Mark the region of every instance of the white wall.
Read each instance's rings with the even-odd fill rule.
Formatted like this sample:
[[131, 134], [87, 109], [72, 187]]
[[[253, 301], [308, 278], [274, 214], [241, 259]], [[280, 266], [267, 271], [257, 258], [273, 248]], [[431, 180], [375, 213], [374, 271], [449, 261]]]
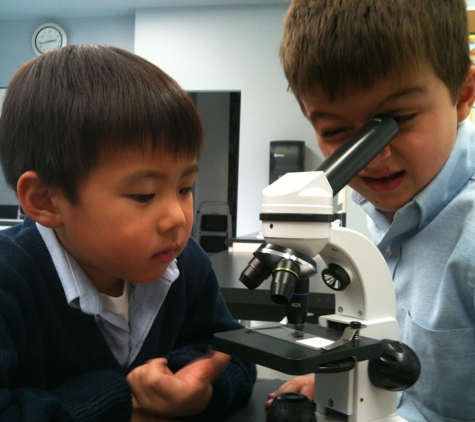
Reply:
[[[0, 205], [17, 205], [18, 201], [13, 191], [8, 187], [1, 171], [1, 165], [0, 167]], [[6, 90], [5, 88], [0, 88], [0, 107], [1, 107]]]
[[[297, 139], [306, 141], [306, 170], [312, 170], [321, 160], [311, 127], [303, 116], [293, 96], [286, 91], [287, 87], [278, 56], [278, 50], [283, 28], [283, 20], [287, 6], [276, 6], [184, 8], [142, 10], [134, 17], [43, 18], [37, 19], [0, 20], [0, 38], [9, 41], [0, 45], [0, 87], [7, 85], [14, 71], [25, 62], [35, 57], [31, 47], [31, 37], [37, 26], [46, 21], [58, 22], [67, 31], [69, 44], [93, 43], [114, 45], [140, 54], [160, 66], [174, 77], [188, 91], [241, 91], [241, 121], [238, 220], [237, 235], [243, 235], [260, 230], [259, 214], [261, 201], [261, 190], [268, 184], [269, 144], [270, 140]], [[0, 173], [0, 203], [17, 203], [16, 198], [4, 185], [3, 177]], [[361, 210], [356, 206], [354, 211], [348, 211], [348, 226], [352, 228], [353, 220], [359, 226], [364, 227], [364, 217], [357, 217]]]
[[155, 9], [139, 10], [136, 15], [135, 52], [159, 66], [177, 80], [182, 87], [189, 91], [241, 91], [241, 113], [237, 236], [259, 231], [261, 226], [258, 217], [260, 210], [262, 189], [268, 184], [269, 141], [289, 139], [306, 141], [306, 169], [313, 169], [321, 161], [310, 124], [303, 116], [295, 99], [288, 91], [278, 55], [278, 50], [283, 28], [283, 20], [288, 6], [255, 6], [251, 7], [214, 7]]
[[[22, 65], [36, 56], [31, 48], [31, 38], [36, 28], [41, 24], [47, 22], [54, 22], [60, 25], [65, 29], [68, 39], [68, 44], [102, 44], [113, 45], [133, 52], [134, 44], [134, 30], [135, 18], [131, 16], [113, 17], [105, 17], [69, 18], [56, 18], [46, 17], [39, 19], [0, 20], [0, 39], [5, 42], [0, 43], [0, 87], [3, 88], [7, 86], [14, 72]], [[14, 192], [6, 184], [0, 166], [0, 204], [19, 204]]]
[[39, 19], [0, 20], [0, 39], [4, 41], [0, 46], [0, 87], [6, 87], [15, 71], [24, 63], [36, 57], [31, 46], [31, 39], [36, 28], [41, 24], [47, 22], [54, 22], [62, 26], [66, 31], [69, 44], [87, 44], [87, 43], [112, 45], [133, 51], [134, 41], [134, 16], [110, 17], [64, 18], [56, 18], [46, 17]]

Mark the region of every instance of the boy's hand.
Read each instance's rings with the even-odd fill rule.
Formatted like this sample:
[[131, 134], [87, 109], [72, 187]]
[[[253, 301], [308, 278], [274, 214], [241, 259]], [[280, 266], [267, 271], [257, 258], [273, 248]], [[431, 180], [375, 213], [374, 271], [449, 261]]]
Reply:
[[315, 378], [312, 374], [312, 376], [301, 376], [291, 379], [282, 385], [279, 389], [272, 393], [268, 394], [268, 401], [264, 404], [268, 409], [272, 403], [273, 399], [279, 394], [287, 392], [291, 392], [300, 393], [308, 397], [312, 403], [314, 399], [314, 386]]
[[218, 352], [211, 351], [208, 355], [193, 362], [184, 367], [174, 374], [170, 370], [167, 365], [167, 360], [163, 358], [154, 359], [141, 366], [136, 368], [126, 377], [132, 391], [134, 406], [134, 411], [142, 409], [160, 416], [169, 417], [192, 415], [202, 412], [210, 402], [213, 390], [211, 385], [230, 361], [231, 356]]
[[174, 419], [163, 417], [161, 417], [146, 411], [142, 409], [134, 409], [133, 412], [132, 419], [131, 417], [131, 422], [181, 422], [177, 419], [173, 418]]

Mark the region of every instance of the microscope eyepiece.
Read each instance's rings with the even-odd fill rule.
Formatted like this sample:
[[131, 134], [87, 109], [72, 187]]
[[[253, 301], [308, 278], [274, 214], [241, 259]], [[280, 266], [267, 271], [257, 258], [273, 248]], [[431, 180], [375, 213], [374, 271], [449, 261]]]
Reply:
[[371, 119], [358, 130], [335, 151], [315, 169], [318, 171], [323, 171], [332, 188], [334, 197], [345, 186], [395, 137], [398, 131], [398, 125], [392, 117], [385, 115], [377, 115]]

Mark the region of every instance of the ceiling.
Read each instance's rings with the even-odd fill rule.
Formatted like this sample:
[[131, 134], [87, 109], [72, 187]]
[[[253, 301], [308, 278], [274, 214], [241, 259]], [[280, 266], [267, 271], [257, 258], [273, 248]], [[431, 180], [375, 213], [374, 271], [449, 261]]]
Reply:
[[[116, 16], [133, 15], [135, 10], [143, 8], [170, 7], [192, 7], [215, 6], [244, 6], [278, 4], [289, 4], [291, 0], [0, 0], [0, 20], [38, 18], [102, 16]], [[466, 0], [468, 9], [475, 9], [475, 0]]]
[[134, 15], [135, 10], [143, 8], [172, 7], [232, 6], [268, 5], [273, 4], [289, 4], [291, 0], [0, 0], [0, 20], [60, 17], [114, 16]]

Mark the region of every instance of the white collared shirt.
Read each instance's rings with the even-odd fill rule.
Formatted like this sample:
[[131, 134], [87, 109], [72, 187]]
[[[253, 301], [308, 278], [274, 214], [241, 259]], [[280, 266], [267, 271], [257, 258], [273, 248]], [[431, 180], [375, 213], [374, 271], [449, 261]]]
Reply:
[[397, 300], [400, 340], [410, 346], [416, 353], [421, 361], [422, 371], [419, 380], [409, 389], [401, 393], [398, 414], [408, 421], [475, 421], [475, 193], [475, 127], [469, 120], [459, 123], [456, 142], [450, 155], [443, 167], [430, 183], [408, 203], [397, 211], [392, 222], [363, 197], [354, 191], [352, 197], [369, 215], [369, 227], [372, 238], [384, 256], [393, 277]]
[[[142, 284], [137, 284], [125, 282], [124, 293], [129, 298], [126, 302], [122, 296], [122, 304], [120, 298], [105, 298], [106, 307], [100, 294], [84, 272], [73, 256], [69, 254], [59, 242], [53, 230], [36, 223], [39, 231], [48, 249], [62, 284], [69, 306], [80, 310], [85, 314], [94, 316], [97, 324], [104, 337], [120, 365], [124, 367], [130, 365], [139, 353], [145, 339], [165, 299], [171, 284], [180, 276], [175, 260], [171, 263], [162, 277], [154, 282]], [[113, 303], [119, 301], [118, 307], [114, 307]]]

